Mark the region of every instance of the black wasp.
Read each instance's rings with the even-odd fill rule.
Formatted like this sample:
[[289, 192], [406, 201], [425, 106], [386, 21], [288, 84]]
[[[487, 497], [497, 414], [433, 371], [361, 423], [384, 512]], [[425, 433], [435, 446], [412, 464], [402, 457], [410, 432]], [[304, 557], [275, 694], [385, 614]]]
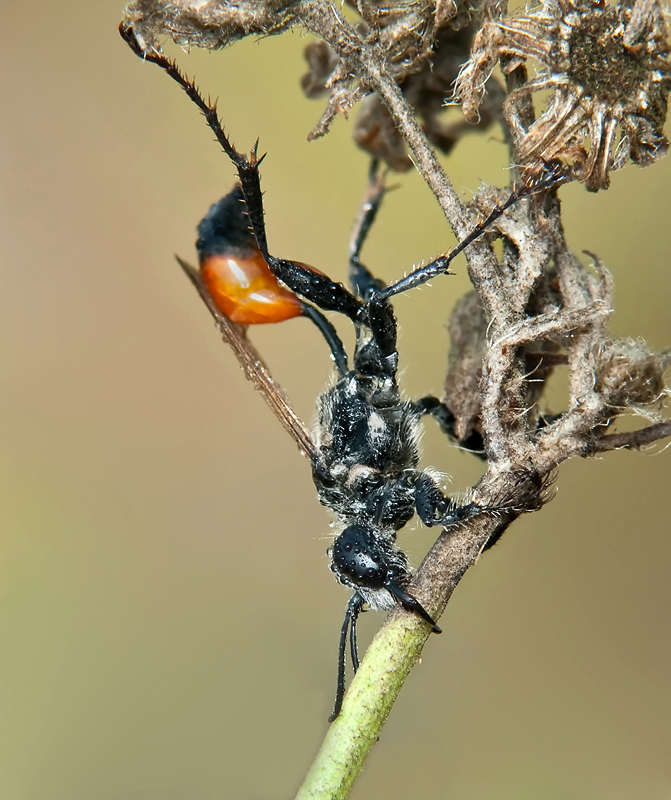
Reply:
[[[396, 534], [416, 513], [426, 526], [448, 526], [485, 510], [473, 502], [460, 505], [444, 495], [432, 471], [418, 469], [418, 428], [421, 415], [432, 414], [448, 434], [453, 433], [454, 418], [444, 404], [431, 396], [414, 403], [401, 398], [396, 378], [398, 363], [396, 323], [390, 299], [447, 272], [453, 258], [487, 229], [508, 207], [525, 195], [553, 185], [559, 180], [556, 170], [547, 178], [514, 193], [454, 249], [388, 286], [373, 276], [358, 257], [384, 193], [384, 183], [373, 168], [367, 201], [364, 205], [350, 247], [350, 290], [303, 263], [278, 258], [268, 252], [256, 147], [248, 157], [236, 151], [223, 130], [215, 107], [204, 100], [191, 80], [182, 75], [174, 63], [155, 50], [144, 50], [130, 26], [121, 25], [121, 35], [137, 55], [159, 66], [180, 85], [203, 114], [221, 146], [236, 168], [241, 184], [211, 208], [198, 227], [200, 280], [221, 313], [242, 325], [279, 321], [303, 314], [316, 324], [329, 345], [337, 375], [336, 383], [318, 398], [318, 422], [312, 443], [299, 442], [311, 459], [313, 478], [320, 501], [337, 516], [339, 532], [329, 550], [331, 568], [339, 582], [353, 589], [342, 626], [339, 646], [337, 694], [331, 720], [339, 715], [344, 694], [346, 650], [348, 635], [354, 671], [359, 667], [355, 623], [365, 603], [374, 609], [392, 609], [397, 602], [426, 621], [435, 633], [441, 632], [431, 615], [407, 590], [411, 574], [406, 555], [396, 543]], [[351, 365], [335, 329], [318, 309], [337, 312], [349, 318], [356, 328], [356, 343]]]

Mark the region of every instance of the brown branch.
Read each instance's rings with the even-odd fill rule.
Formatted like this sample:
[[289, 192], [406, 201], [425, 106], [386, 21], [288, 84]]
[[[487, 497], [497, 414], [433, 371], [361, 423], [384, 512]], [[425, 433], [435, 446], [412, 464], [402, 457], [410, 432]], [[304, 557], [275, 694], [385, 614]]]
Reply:
[[583, 455], [592, 456], [601, 453], [620, 449], [639, 450], [660, 440], [671, 436], [671, 420], [666, 420], [634, 431], [602, 436], [591, 444]]

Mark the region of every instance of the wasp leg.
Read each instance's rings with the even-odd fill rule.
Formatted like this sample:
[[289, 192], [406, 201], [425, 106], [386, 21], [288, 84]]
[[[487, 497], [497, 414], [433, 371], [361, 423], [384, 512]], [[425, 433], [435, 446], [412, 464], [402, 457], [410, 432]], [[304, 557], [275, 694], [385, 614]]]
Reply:
[[455, 432], [456, 419], [445, 403], [433, 396], [425, 396], [413, 404], [420, 416], [432, 416], [438, 424], [442, 432], [459, 445], [459, 447], [472, 453], [482, 460], [486, 460], [482, 436], [478, 431], [473, 431], [463, 440], [458, 439]]

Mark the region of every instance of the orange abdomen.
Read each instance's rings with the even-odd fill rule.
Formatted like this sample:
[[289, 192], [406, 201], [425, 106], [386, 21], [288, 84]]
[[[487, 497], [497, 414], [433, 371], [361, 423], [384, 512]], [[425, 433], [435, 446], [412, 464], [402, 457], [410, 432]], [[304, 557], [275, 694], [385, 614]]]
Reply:
[[253, 253], [248, 257], [238, 257], [231, 255], [209, 255], [201, 262], [200, 269], [203, 282], [219, 310], [232, 321], [242, 325], [260, 324], [280, 322], [302, 314], [302, 306], [298, 297], [288, 290], [280, 286], [260, 252]]

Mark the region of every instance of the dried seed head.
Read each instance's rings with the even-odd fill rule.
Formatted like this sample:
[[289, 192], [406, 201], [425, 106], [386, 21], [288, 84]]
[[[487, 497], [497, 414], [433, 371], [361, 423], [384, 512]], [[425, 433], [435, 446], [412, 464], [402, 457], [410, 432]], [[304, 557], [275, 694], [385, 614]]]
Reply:
[[[622, 0], [613, 6], [602, 0], [545, 0], [536, 10], [525, 15], [504, 17], [486, 23], [476, 37], [471, 57], [459, 74], [455, 94], [469, 120], [477, 118], [485, 81], [499, 60], [505, 75], [522, 75], [506, 101], [504, 113], [511, 132], [517, 162], [534, 173], [542, 169], [546, 162], [559, 158], [572, 166], [575, 175], [591, 192], [609, 186], [609, 171], [622, 167], [630, 159], [640, 165], [648, 165], [666, 153], [669, 144], [663, 132], [671, 79], [668, 33], [660, 0]], [[543, 110], [534, 109], [529, 100], [539, 91], [551, 93]], [[526, 67], [534, 69], [535, 77], [528, 79]]]
[[[447, 154], [465, 133], [474, 130], [475, 126], [458, 117], [445, 119], [445, 106], [461, 66], [468, 56], [476, 26], [471, 22], [469, 7], [462, 3], [460, 8], [450, 0], [436, 4], [409, 0], [397, 0], [393, 3], [370, 0], [355, 5], [362, 18], [359, 29], [384, 57], [385, 67], [396, 81], [420, 120], [429, 142]], [[300, 82], [309, 98], [330, 93], [326, 124], [323, 117], [309, 138], [323, 134], [335, 113], [347, 113], [355, 102], [342, 102], [343, 93], [349, 92], [356, 102], [366, 95], [354, 127], [354, 139], [359, 146], [397, 171], [408, 171], [412, 166], [404, 139], [398, 130], [386, 106], [376, 94], [370, 94], [370, 88], [356, 80], [345, 61], [341, 61], [328, 44], [312, 42], [304, 51], [310, 69]], [[491, 79], [477, 122], [477, 128], [485, 128], [502, 115], [504, 92], [495, 79]]]
[[642, 340], [626, 339], [614, 339], [601, 344], [596, 359], [595, 389], [603, 395], [609, 409], [622, 409], [640, 406], [653, 406], [662, 402], [666, 396], [663, 374], [668, 365], [664, 356], [651, 352]]

